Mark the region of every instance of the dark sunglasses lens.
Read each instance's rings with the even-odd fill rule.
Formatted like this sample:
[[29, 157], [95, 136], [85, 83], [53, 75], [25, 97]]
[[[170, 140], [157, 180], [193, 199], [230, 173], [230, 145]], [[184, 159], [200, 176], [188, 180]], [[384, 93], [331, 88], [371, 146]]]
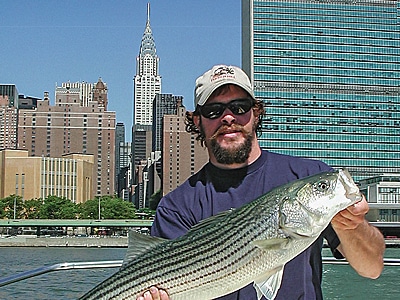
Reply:
[[226, 108], [225, 105], [218, 103], [214, 103], [216, 104], [205, 105], [202, 107], [201, 108], [201, 114], [205, 117], [210, 119], [214, 119], [220, 117]]
[[232, 101], [232, 102], [228, 104], [228, 107], [232, 112], [233, 113], [237, 115], [241, 115], [246, 113], [250, 110], [253, 105], [252, 101], [248, 99], [242, 99], [244, 100], [240, 100]]
[[219, 117], [222, 115], [226, 108], [229, 108], [233, 114], [237, 115], [241, 115], [246, 113], [250, 110], [253, 105], [253, 100], [249, 99], [237, 99], [239, 100], [234, 100], [230, 102], [227, 104], [220, 103], [216, 103], [205, 105], [201, 107], [200, 111], [202, 115], [203, 116], [210, 119], [214, 119]]

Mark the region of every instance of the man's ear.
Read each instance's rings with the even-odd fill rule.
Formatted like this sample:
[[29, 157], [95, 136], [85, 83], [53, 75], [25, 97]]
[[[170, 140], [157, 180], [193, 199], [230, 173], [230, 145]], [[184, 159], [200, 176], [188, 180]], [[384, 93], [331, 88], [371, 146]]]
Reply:
[[200, 116], [198, 115], [194, 115], [193, 118], [193, 122], [197, 128], [198, 129], [200, 129]]

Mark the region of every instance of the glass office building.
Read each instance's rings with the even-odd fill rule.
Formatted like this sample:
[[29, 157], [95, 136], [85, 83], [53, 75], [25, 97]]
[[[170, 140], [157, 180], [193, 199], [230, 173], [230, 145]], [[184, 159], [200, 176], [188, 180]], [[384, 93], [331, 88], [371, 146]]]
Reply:
[[243, 23], [242, 28], [242, 67], [253, 80], [256, 97], [265, 101], [267, 111], [261, 143], [262, 147], [272, 151], [322, 160], [335, 167], [347, 167], [357, 180], [385, 173], [400, 173], [400, 2], [384, 0], [296, 0], [272, 1], [242, 0]]

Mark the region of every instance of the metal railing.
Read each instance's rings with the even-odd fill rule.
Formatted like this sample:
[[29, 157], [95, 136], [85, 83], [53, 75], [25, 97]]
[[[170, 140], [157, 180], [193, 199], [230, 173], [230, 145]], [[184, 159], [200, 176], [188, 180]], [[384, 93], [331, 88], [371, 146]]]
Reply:
[[123, 260], [117, 260], [115, 261], [107, 261], [85, 262], [68, 262], [60, 263], [48, 266], [45, 266], [35, 269], [12, 275], [7, 277], [0, 278], [0, 287], [19, 281], [29, 278], [47, 273], [54, 271], [59, 271], [75, 269], [82, 269], [105, 268], [112, 268], [121, 267]]

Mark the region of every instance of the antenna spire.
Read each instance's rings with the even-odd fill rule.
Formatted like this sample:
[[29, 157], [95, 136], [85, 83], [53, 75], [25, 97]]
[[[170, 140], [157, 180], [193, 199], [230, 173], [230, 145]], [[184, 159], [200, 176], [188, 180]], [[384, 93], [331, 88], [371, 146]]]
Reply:
[[150, 20], [150, 4], [148, 1], [147, 6], [147, 21], [149, 24]]

